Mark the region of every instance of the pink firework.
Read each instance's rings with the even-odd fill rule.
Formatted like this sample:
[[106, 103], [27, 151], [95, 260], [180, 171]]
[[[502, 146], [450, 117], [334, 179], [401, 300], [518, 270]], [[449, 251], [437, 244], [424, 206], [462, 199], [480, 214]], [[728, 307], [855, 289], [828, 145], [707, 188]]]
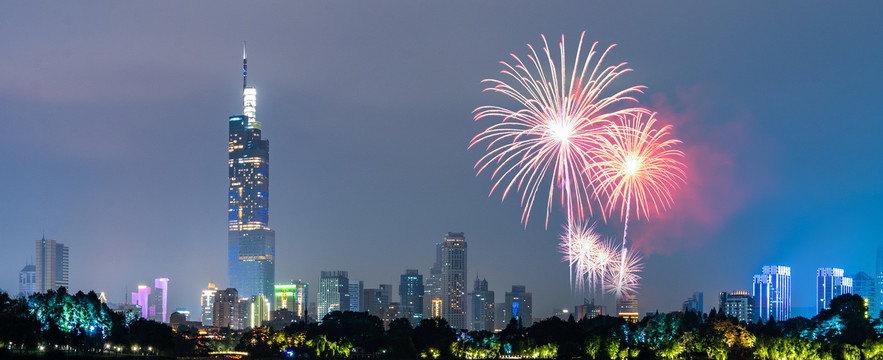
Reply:
[[[637, 217], [649, 217], [651, 208], [655, 214], [670, 207], [673, 201], [671, 191], [685, 181], [684, 164], [678, 160], [684, 154], [674, 148], [681, 141], [669, 138], [670, 125], [656, 130], [654, 114], [646, 112], [634, 112], [617, 116], [619, 121], [609, 125], [607, 134], [594, 154], [594, 164], [593, 173], [598, 177], [595, 187], [596, 195], [607, 200], [602, 213], [606, 216], [611, 216], [617, 209], [624, 220], [624, 227], [618, 286], [620, 288], [627, 287], [629, 262], [627, 246], [628, 221], [633, 201]], [[644, 122], [644, 115], [649, 116]]]
[[507, 76], [508, 81], [488, 79], [482, 81], [492, 85], [484, 90], [500, 93], [514, 100], [517, 106], [513, 108], [498, 106], [481, 106], [474, 111], [476, 121], [488, 117], [499, 117], [502, 121], [492, 125], [471, 139], [469, 147], [487, 141], [486, 153], [475, 165], [479, 174], [486, 170], [492, 170], [491, 178], [495, 180], [490, 194], [502, 187], [503, 199], [513, 190], [522, 192], [521, 203], [523, 208], [522, 221], [526, 226], [533, 206], [539, 194], [545, 193], [546, 228], [556, 188], [563, 189], [559, 196], [565, 209], [570, 229], [574, 218], [582, 219], [591, 211], [592, 185], [589, 169], [592, 158], [589, 151], [595, 147], [610, 121], [618, 115], [634, 111], [630, 109], [615, 109], [622, 101], [636, 101], [631, 95], [642, 92], [643, 86], [632, 86], [606, 96], [601, 95], [617, 77], [631, 70], [623, 63], [613, 66], [602, 67], [603, 60], [614, 45], [610, 46], [595, 59], [597, 42], [593, 44], [583, 58], [583, 32], [571, 67], [567, 65], [563, 34], [559, 46], [559, 60], [553, 59], [546, 38], [542, 35], [545, 58], [541, 59], [529, 43], [528, 65], [512, 53], [513, 63], [501, 62], [505, 68], [501, 73]]
[[566, 227], [560, 236], [559, 251], [564, 254], [562, 261], [568, 262], [571, 268], [573, 287], [580, 291], [586, 283], [593, 297], [598, 287], [604, 288], [605, 278], [609, 272], [618, 269], [618, 248], [612, 241], [603, 238], [595, 231], [595, 227], [587, 223], [577, 223], [572, 232], [568, 232]]

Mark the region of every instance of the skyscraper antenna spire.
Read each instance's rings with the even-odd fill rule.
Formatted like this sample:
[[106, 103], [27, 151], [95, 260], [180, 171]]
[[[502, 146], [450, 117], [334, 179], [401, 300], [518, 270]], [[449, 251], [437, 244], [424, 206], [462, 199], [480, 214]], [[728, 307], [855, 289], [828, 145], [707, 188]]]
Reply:
[[246, 83], [247, 77], [247, 58], [246, 45], [246, 41], [243, 41], [243, 88], [244, 90], [247, 86], [247, 81]]

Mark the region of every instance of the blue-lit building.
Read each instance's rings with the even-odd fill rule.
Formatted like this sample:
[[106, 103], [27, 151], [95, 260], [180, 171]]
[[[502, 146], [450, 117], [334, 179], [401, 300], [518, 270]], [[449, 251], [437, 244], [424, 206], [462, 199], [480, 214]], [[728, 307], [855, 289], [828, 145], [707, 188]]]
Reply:
[[816, 310], [817, 315], [821, 311], [829, 307], [831, 300], [841, 295], [853, 293], [853, 279], [849, 277], [844, 276], [844, 270], [839, 268], [827, 267], [817, 269], [817, 287]]
[[245, 49], [243, 55], [243, 115], [229, 116], [229, 153], [228, 234], [228, 266], [230, 287], [237, 289], [239, 296], [249, 298], [255, 295], [264, 295], [272, 305], [273, 302], [275, 277], [275, 232], [268, 226], [269, 184], [269, 141], [261, 138], [261, 123], [256, 120], [256, 88], [246, 86], [247, 64]]
[[508, 320], [517, 319], [522, 327], [529, 327], [533, 324], [532, 311], [532, 293], [526, 291], [526, 287], [522, 285], [512, 285], [512, 292], [505, 292], [505, 308], [504, 315]]
[[416, 269], [407, 269], [405, 274], [400, 275], [399, 293], [400, 297], [400, 316], [408, 319], [414, 327], [423, 319], [424, 296], [425, 292], [423, 277]]
[[761, 322], [766, 322], [771, 317], [777, 321], [783, 321], [788, 320], [791, 316], [791, 271], [790, 267], [784, 266], [771, 265], [762, 267], [762, 273], [753, 276], [752, 296], [755, 302], [755, 308], [756, 314]]

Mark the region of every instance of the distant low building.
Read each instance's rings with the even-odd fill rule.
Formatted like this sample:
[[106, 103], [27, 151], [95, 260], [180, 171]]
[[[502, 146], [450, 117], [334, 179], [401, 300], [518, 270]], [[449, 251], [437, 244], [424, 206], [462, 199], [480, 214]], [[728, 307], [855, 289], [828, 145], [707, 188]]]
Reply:
[[583, 305], [577, 305], [575, 308], [575, 320], [579, 321], [583, 319], [592, 319], [601, 316], [607, 316], [607, 311], [606, 306], [601, 305], [597, 305], [585, 299]]
[[629, 322], [635, 323], [639, 321], [638, 300], [636, 296], [632, 295], [623, 295], [616, 301], [617, 309], [617, 316], [624, 319]]
[[726, 316], [735, 318], [742, 322], [750, 323], [759, 321], [755, 306], [755, 299], [746, 291], [741, 291], [721, 292], [719, 295], [719, 303], [718, 312]]
[[684, 301], [682, 308], [682, 312], [692, 311], [701, 314], [703, 313], [703, 292], [694, 292], [691, 297]]

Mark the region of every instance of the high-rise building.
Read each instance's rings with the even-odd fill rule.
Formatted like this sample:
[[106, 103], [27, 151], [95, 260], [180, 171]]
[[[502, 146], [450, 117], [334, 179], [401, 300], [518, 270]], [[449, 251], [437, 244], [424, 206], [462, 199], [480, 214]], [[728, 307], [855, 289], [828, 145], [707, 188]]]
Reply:
[[471, 330], [480, 331], [486, 331], [493, 332], [495, 329], [495, 303], [494, 292], [488, 289], [488, 283], [486, 279], [480, 281], [477, 276], [474, 282], [473, 292], [470, 294], [472, 301]]
[[19, 290], [18, 297], [27, 297], [33, 295], [36, 291], [36, 266], [32, 264], [29, 264], [24, 266], [19, 275]]
[[441, 317], [441, 306], [438, 307], [438, 312], [434, 312], [436, 300], [441, 303], [442, 295], [442, 270], [442, 243], [435, 243], [435, 260], [430, 270], [424, 286], [424, 307], [423, 312], [425, 318]]
[[167, 323], [169, 322], [168, 301], [168, 286], [169, 278], [155, 278], [155, 285], [150, 295], [150, 306], [153, 310], [149, 318], [158, 322]]
[[853, 276], [854, 293], [861, 296], [865, 301], [868, 308], [868, 316], [875, 318], [879, 317], [879, 312], [875, 313], [873, 310], [876, 303], [876, 288], [875, 279], [866, 273], [864, 272], [859, 272]]
[[248, 320], [248, 327], [253, 329], [259, 327], [266, 321], [270, 321], [270, 303], [266, 296], [260, 295], [252, 295], [248, 301], [248, 313], [246, 317]]
[[635, 295], [630, 295], [622, 294], [616, 301], [617, 312], [617, 316], [624, 319], [628, 322], [635, 323], [639, 321], [638, 300]]
[[35, 288], [37, 292], [43, 293], [52, 290], [56, 290], [60, 287], [69, 287], [69, 248], [53, 239], [48, 240], [44, 237], [36, 242]]
[[239, 295], [237, 289], [233, 288], [226, 288], [228, 289], [216, 291], [214, 298], [213, 313], [213, 326], [221, 328], [231, 328], [238, 329], [240, 326], [240, 310]]
[[140, 307], [141, 317], [145, 319], [149, 319], [156, 310], [151, 311], [150, 300], [151, 288], [147, 285], [141, 284], [136, 288], [139, 289], [131, 294], [131, 303], [136, 306]]
[[817, 287], [816, 310], [816, 314], [829, 307], [831, 299], [844, 294], [849, 294], [853, 292], [853, 288], [852, 278], [844, 277], [844, 270], [839, 268], [827, 267], [817, 269]]
[[349, 280], [348, 290], [350, 302], [349, 308], [343, 309], [350, 311], [355, 312], [368, 311], [362, 307], [362, 295], [364, 288], [364, 282], [360, 280]]
[[378, 289], [363, 289], [361, 300], [361, 308], [370, 314], [383, 320], [385, 325], [389, 325], [387, 324], [398, 315], [396, 309], [396, 314], [391, 314], [392, 286], [388, 284], [381, 284]]
[[215, 298], [217, 291], [216, 287], [214, 283], [208, 283], [207, 289], [203, 290], [200, 298], [201, 312], [201, 322], [203, 326], [213, 326], [214, 306]]
[[762, 273], [753, 276], [752, 296], [755, 301], [755, 310], [761, 322], [767, 322], [771, 316], [777, 321], [783, 321], [788, 320], [791, 316], [791, 267], [774, 265], [762, 266]]
[[876, 286], [875, 290], [876, 298], [873, 306], [869, 309], [873, 315], [871, 316], [880, 316], [881, 311], [883, 311], [883, 246], [878, 246], [876, 254], [876, 267], [874, 275], [876, 279]]
[[412, 326], [416, 326], [423, 318], [423, 312], [425, 288], [423, 282], [423, 276], [419, 274], [418, 270], [414, 269], [407, 269], [405, 273], [400, 276], [399, 292], [401, 308], [400, 311], [402, 317], [406, 318], [411, 322]]
[[269, 141], [261, 138], [261, 124], [256, 118], [256, 91], [254, 87], [248, 87], [246, 82], [247, 68], [247, 55], [243, 48], [243, 115], [229, 116], [229, 141], [228, 241], [228, 266], [230, 286], [238, 290], [240, 296], [247, 298], [254, 295], [264, 295], [272, 301], [275, 279], [275, 233], [269, 226]]
[[275, 284], [275, 299], [274, 310], [287, 310], [292, 312], [296, 318], [303, 318], [307, 309], [309, 301], [308, 295], [309, 284], [301, 281], [297, 281], [290, 284]]
[[745, 322], [749, 323], [758, 321], [758, 317], [755, 310], [755, 300], [748, 292], [743, 290], [744, 291], [720, 292], [719, 297], [719, 313], [731, 317], [735, 317], [741, 322]]
[[506, 307], [504, 315], [510, 320], [515, 318], [524, 327], [529, 327], [533, 324], [532, 311], [532, 293], [526, 292], [526, 287], [522, 285], [512, 285], [512, 292], [505, 292], [505, 301]]
[[467, 246], [464, 233], [458, 233], [448, 232], [442, 245], [441, 273], [442, 285], [442, 315], [454, 329], [466, 329], [468, 325], [466, 319]]
[[318, 294], [318, 307], [316, 315], [317, 320], [321, 321], [324, 316], [333, 311], [345, 311], [350, 305], [348, 271], [322, 271], [320, 274]]
[[682, 311], [685, 312], [690, 311], [697, 312], [701, 314], [703, 313], [703, 292], [694, 292], [692, 296], [686, 300], [684, 302], [682, 306]]

